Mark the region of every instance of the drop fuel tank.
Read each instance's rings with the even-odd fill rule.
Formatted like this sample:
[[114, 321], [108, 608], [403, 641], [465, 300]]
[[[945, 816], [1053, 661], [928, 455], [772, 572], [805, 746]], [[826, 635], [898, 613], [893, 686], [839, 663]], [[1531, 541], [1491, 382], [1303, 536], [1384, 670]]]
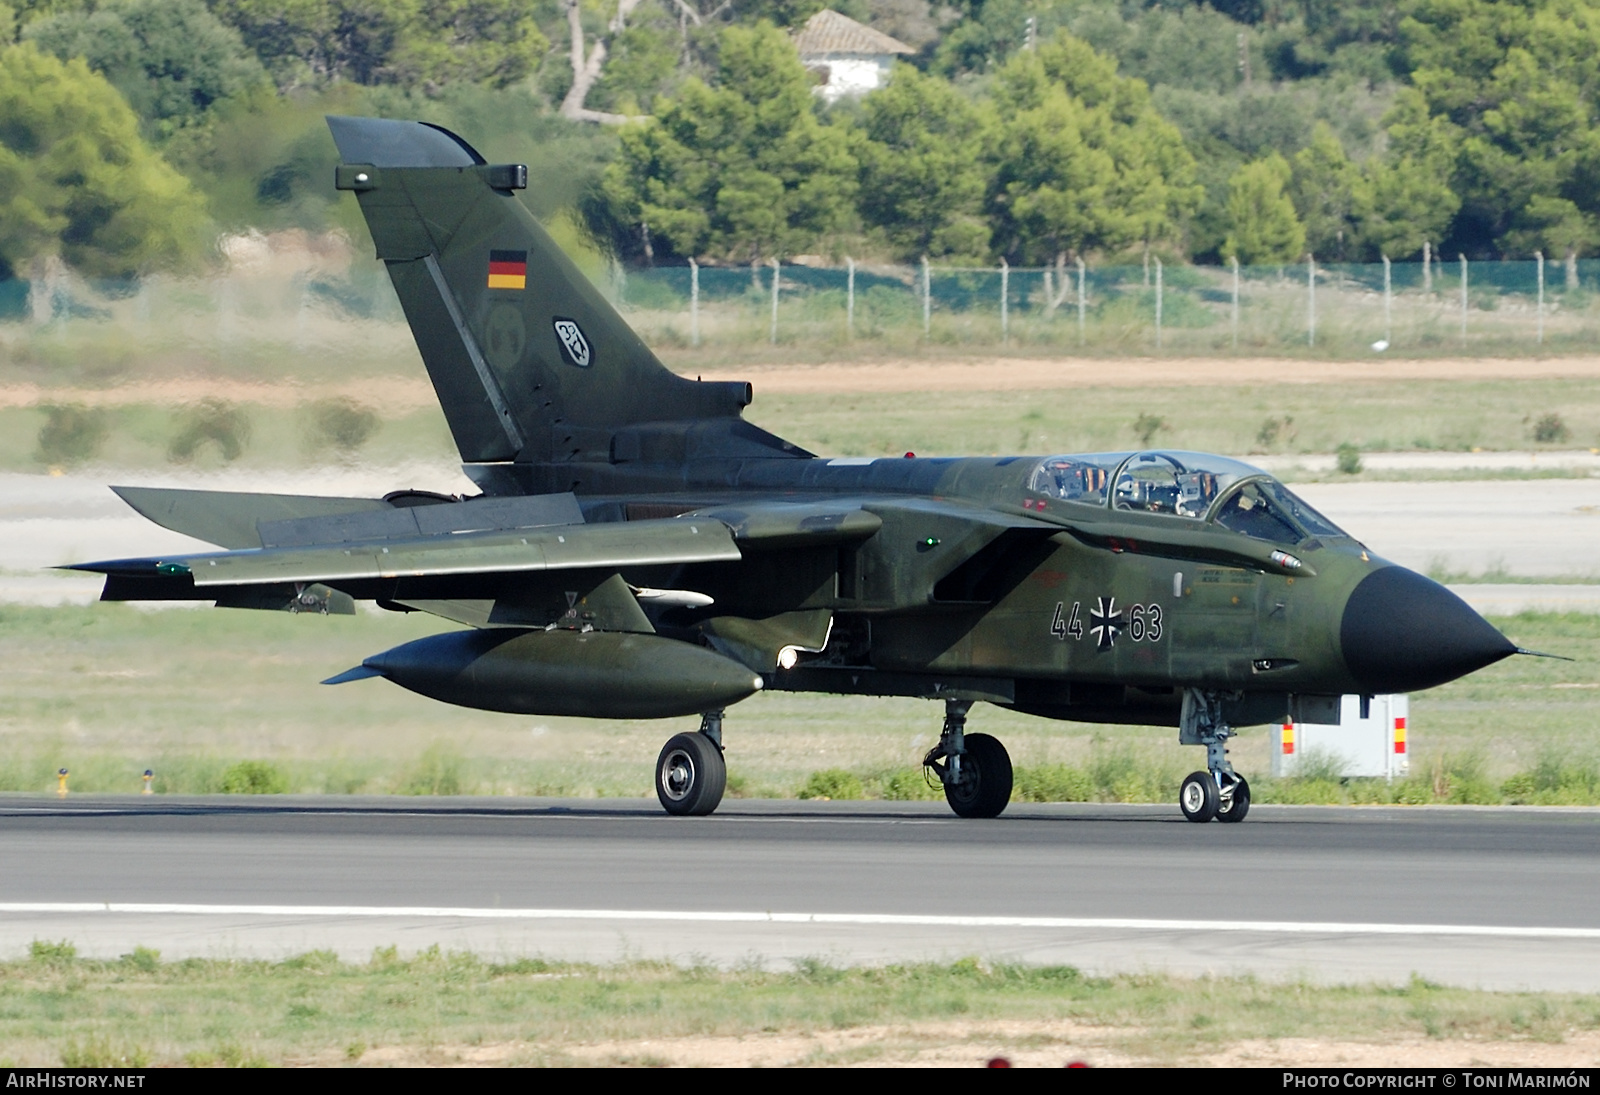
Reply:
[[686, 642], [641, 633], [493, 628], [445, 633], [410, 642], [364, 660], [361, 675], [379, 675], [407, 689], [438, 700], [472, 708], [522, 714], [608, 718], [665, 718], [717, 710], [750, 696], [764, 685], [760, 676], [732, 659]]

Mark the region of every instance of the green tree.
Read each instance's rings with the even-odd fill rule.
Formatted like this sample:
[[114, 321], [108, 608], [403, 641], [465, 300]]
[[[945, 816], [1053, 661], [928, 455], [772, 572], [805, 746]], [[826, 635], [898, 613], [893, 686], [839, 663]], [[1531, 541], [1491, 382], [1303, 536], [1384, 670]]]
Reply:
[[982, 162], [983, 115], [945, 80], [922, 74], [908, 65], [897, 65], [888, 86], [864, 98], [859, 119], [860, 209], [863, 222], [880, 230], [901, 258], [956, 255], [978, 260], [987, 254], [989, 232], [980, 215], [986, 180]]
[[677, 254], [754, 261], [811, 248], [846, 221], [855, 197], [857, 168], [845, 130], [821, 124], [810, 79], [784, 32], [764, 22], [750, 28], [730, 26], [723, 35], [714, 87], [691, 77], [675, 99], [658, 101], [652, 120], [622, 128], [620, 156], [607, 170], [603, 188], [616, 221], [666, 241]]
[[1461, 203], [1448, 184], [1450, 164], [1437, 147], [1429, 148], [1427, 133], [1420, 141], [1405, 131], [1406, 99], [1396, 113], [1392, 144], [1384, 155], [1371, 157], [1362, 165], [1352, 163], [1332, 128], [1319, 123], [1310, 144], [1294, 156], [1291, 192], [1298, 215], [1305, 228], [1307, 249], [1329, 261], [1373, 261], [1383, 255], [1402, 259], [1419, 253], [1425, 241], [1440, 241]]
[[1431, 114], [1424, 94], [1415, 89], [1402, 89], [1384, 120], [1388, 141], [1383, 157], [1368, 166], [1371, 206], [1364, 211], [1364, 237], [1369, 249], [1396, 258], [1419, 253], [1424, 242], [1444, 240], [1463, 202], [1452, 185], [1460, 155], [1462, 130], [1443, 115]]
[[1400, 27], [1402, 13], [1410, 5], [1389, 0], [1281, 0], [1263, 5], [1267, 26], [1263, 44], [1275, 77], [1294, 79], [1326, 73], [1342, 73], [1375, 83], [1393, 78], [1401, 70]]
[[1369, 161], [1364, 170], [1364, 187], [1358, 192], [1355, 210], [1359, 226], [1359, 241], [1367, 258], [1386, 255], [1392, 259], [1419, 255], [1425, 241], [1437, 241], [1443, 238], [1460, 205], [1460, 200], [1449, 186], [1446, 175], [1429, 162], [1406, 157], [1387, 157]]
[[97, 9], [70, 10], [32, 21], [23, 31], [23, 38], [63, 60], [80, 56], [112, 83], [141, 117], [161, 128], [196, 118], [218, 101], [266, 82], [266, 75], [256, 57], [246, 49], [237, 31], [221, 22], [198, 0], [113, 0]]
[[404, 24], [392, 60], [392, 82], [434, 88], [452, 82], [484, 83], [494, 87], [508, 87], [532, 73], [551, 44], [535, 22], [530, 5], [520, 0], [418, 0], [416, 17]]
[[1227, 212], [1230, 229], [1223, 247], [1223, 255], [1235, 257], [1242, 263], [1280, 263], [1293, 261], [1304, 254], [1306, 233], [1285, 190], [1291, 178], [1291, 167], [1280, 155], [1274, 153], [1265, 158], [1242, 166], [1230, 179]]
[[1549, 256], [1573, 256], [1590, 249], [1600, 240], [1600, 227], [1594, 214], [1584, 212], [1572, 201], [1558, 197], [1539, 195], [1530, 199], [1503, 240], [1510, 251], [1527, 254], [1539, 251]]
[[1063, 260], [1067, 255], [1095, 249], [1113, 250], [1180, 237], [1184, 223], [1203, 195], [1195, 180], [1195, 163], [1177, 130], [1154, 109], [1144, 81], [1118, 76], [1115, 63], [1066, 33], [1059, 33], [1036, 50], [1015, 55], [999, 72], [994, 101], [999, 112], [989, 206], [1002, 252]]
[[613, 40], [610, 54], [588, 100], [597, 109], [628, 115], [637, 115], [650, 109], [656, 96], [668, 87], [678, 69], [682, 46], [677, 29], [666, 19], [666, 12], [657, 6], [638, 14]]
[[1367, 180], [1359, 168], [1350, 161], [1341, 142], [1330, 126], [1320, 122], [1314, 129], [1311, 143], [1293, 157], [1293, 175], [1290, 189], [1295, 209], [1305, 230], [1305, 243], [1313, 252], [1329, 261], [1346, 261], [1358, 247], [1358, 210], [1371, 204]]
[[138, 120], [116, 89], [79, 59], [64, 62], [26, 42], [0, 50], [0, 262], [14, 270], [55, 255], [87, 275], [124, 275], [193, 255], [204, 207], [186, 180], [155, 154], [139, 136]]
[[506, 86], [526, 77], [549, 47], [549, 42], [536, 24], [529, 6], [519, 0], [210, 0], [215, 13], [240, 31], [284, 90], [301, 84], [347, 81], [368, 85], [401, 83], [436, 86], [459, 80]]
[[1451, 231], [1451, 244], [1464, 250], [1573, 250], [1586, 244], [1600, 207], [1600, 193], [1592, 182], [1600, 173], [1600, 11], [1588, 0], [1413, 0], [1401, 29], [1415, 92], [1403, 124], [1415, 132], [1424, 120], [1451, 150], [1450, 183], [1461, 204]]
[[767, 20], [781, 27], [801, 27], [812, 16], [829, 5], [823, 0], [736, 0], [737, 14], [743, 19], [754, 21]]

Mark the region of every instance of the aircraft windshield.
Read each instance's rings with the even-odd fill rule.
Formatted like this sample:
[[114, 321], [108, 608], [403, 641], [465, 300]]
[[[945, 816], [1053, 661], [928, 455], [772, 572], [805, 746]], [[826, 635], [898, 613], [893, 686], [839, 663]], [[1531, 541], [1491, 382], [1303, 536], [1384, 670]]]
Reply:
[[1145, 452], [1134, 455], [1124, 463], [1117, 475], [1112, 497], [1115, 509], [1167, 514], [1194, 519], [1203, 518], [1214, 500], [1239, 479], [1263, 474], [1260, 470], [1244, 463], [1213, 455], [1182, 452]]
[[1347, 537], [1345, 533], [1275, 480], [1262, 479], [1247, 483], [1222, 503], [1214, 517], [1218, 524], [1252, 538], [1287, 544], [1295, 544], [1312, 537]]
[[1037, 468], [1030, 483], [1030, 490], [1057, 499], [1101, 506], [1105, 504], [1112, 474], [1127, 457], [1126, 453], [1106, 454], [1078, 454], [1047, 457]]

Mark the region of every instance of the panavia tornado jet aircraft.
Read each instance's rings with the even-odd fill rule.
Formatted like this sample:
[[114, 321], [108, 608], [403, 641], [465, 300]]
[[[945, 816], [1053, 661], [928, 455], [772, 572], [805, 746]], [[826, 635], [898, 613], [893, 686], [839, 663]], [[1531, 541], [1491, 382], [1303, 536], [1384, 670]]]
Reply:
[[1180, 742], [1205, 747], [1205, 766], [1183, 782], [1179, 805], [1194, 822], [1243, 820], [1251, 795], [1226, 754], [1235, 727], [1285, 720], [1338, 722], [1339, 697], [1425, 690], [1501, 660], [1517, 648], [1453, 594], [1425, 577], [1382, 560], [1263, 471], [1227, 457], [1176, 451], [969, 458], [832, 459], [816, 456], [745, 421], [749, 384], [696, 382], [668, 371], [544, 231], [515, 194], [527, 185], [525, 165], [490, 165], [460, 136], [423, 123], [333, 116], [337, 188], [354, 192], [401, 302], [477, 497], [399, 490], [377, 499], [116, 488], [123, 499], [157, 524], [221, 546], [222, 552], [79, 564], [107, 576], [104, 600], [201, 599], [223, 606], [350, 613], [357, 598], [466, 625], [374, 655], [328, 684], [375, 676], [444, 702], [502, 712], [626, 719], [701, 716], [698, 731], [673, 735], [658, 756], [656, 792], [669, 813], [710, 814], [724, 794], [723, 711], [761, 689], [941, 699], [944, 731], [925, 759], [959, 816], [995, 817], [1010, 800], [1013, 768], [1000, 741], [966, 727], [977, 701], [1055, 720], [1176, 726]]

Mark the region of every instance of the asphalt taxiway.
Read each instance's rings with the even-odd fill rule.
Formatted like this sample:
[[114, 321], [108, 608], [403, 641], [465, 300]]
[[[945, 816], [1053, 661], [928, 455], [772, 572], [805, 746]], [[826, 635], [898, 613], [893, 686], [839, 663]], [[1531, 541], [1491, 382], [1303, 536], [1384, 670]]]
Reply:
[[19, 955], [33, 939], [70, 939], [86, 954], [115, 956], [143, 944], [172, 957], [281, 956], [317, 948], [363, 959], [376, 947], [470, 949], [482, 955], [780, 965], [811, 957], [846, 963], [981, 959], [1070, 964], [1091, 972], [1158, 971], [1401, 983], [1413, 975], [1462, 986], [1600, 991], [1600, 810], [1258, 807], [1243, 825], [1190, 825], [1173, 806], [1016, 805], [994, 822], [959, 821], [940, 804], [730, 801], [711, 819], [672, 819], [647, 800], [276, 798], [270, 800], [0, 796], [0, 954]]

